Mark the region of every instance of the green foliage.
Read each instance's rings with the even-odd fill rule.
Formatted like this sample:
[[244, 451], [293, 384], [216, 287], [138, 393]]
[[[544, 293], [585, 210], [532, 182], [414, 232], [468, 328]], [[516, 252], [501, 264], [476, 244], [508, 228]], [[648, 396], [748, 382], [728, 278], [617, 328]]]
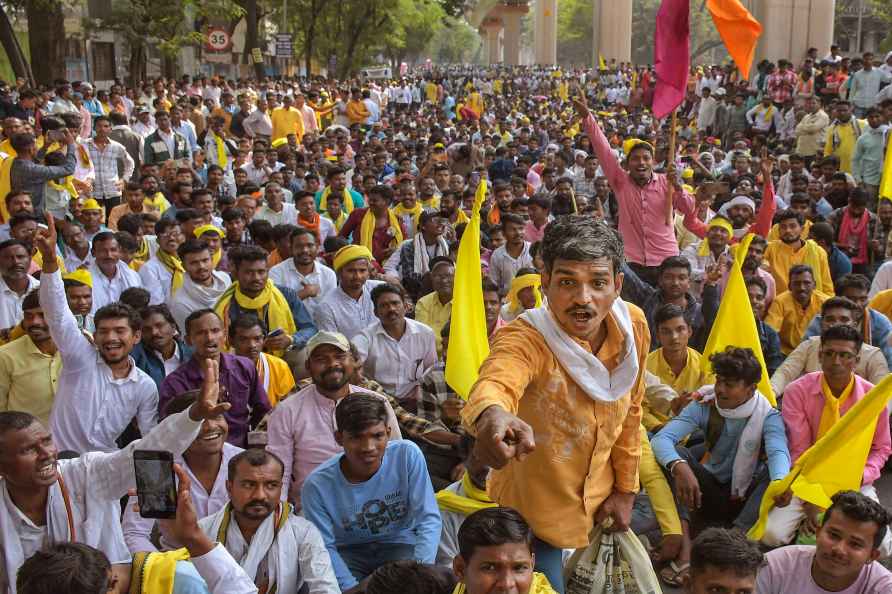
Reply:
[[478, 63], [482, 57], [482, 46], [479, 34], [463, 19], [457, 19], [446, 17], [441, 28], [435, 32], [426, 48], [427, 55], [434, 63], [443, 64], [468, 63]]

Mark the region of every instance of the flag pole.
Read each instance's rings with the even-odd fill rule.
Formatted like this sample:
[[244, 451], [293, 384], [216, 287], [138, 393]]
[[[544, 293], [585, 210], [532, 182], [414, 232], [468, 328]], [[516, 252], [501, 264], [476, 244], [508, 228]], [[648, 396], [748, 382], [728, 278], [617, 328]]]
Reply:
[[[677, 117], [678, 108], [676, 107], [671, 114], [671, 119], [667, 159], [667, 170], [670, 162], [675, 164]], [[672, 226], [673, 222], [674, 209], [673, 205], [674, 191], [674, 180], [670, 180], [670, 196], [666, 208], [666, 221], [667, 225]]]

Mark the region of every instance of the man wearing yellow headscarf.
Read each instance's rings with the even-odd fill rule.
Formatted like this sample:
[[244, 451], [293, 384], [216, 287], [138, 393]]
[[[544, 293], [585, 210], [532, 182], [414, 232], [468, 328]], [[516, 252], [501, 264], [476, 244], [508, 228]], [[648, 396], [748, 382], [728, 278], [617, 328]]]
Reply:
[[212, 265], [215, 270], [227, 270], [229, 267], [221, 267], [221, 262], [223, 255], [222, 243], [225, 236], [224, 232], [216, 226], [209, 224], [198, 226], [194, 231], [195, 238], [205, 240], [211, 249]]
[[150, 292], [150, 304], [154, 305], [168, 302], [172, 294], [176, 293], [182, 286], [185, 276], [185, 272], [176, 251], [184, 239], [180, 226], [176, 219], [168, 218], [162, 218], [155, 225], [158, 249], [154, 256], [147, 261], [139, 269], [139, 275], [144, 288]]
[[268, 330], [263, 350], [281, 358], [289, 349], [301, 350], [317, 330], [312, 318], [294, 290], [274, 285], [268, 276], [267, 252], [258, 246], [244, 246], [233, 250], [228, 254], [236, 281], [222, 294], [214, 309], [223, 321], [227, 334], [231, 323], [236, 317], [247, 314], [254, 314], [263, 321]]
[[525, 268], [520, 269], [511, 281], [506, 304], [502, 306], [500, 317], [506, 322], [512, 321], [526, 310], [542, 307], [541, 276], [532, 268]]
[[339, 233], [340, 237], [348, 238], [352, 236], [354, 245], [361, 245], [369, 249], [377, 261], [383, 264], [403, 241], [405, 236], [405, 230], [395, 214], [391, 211], [389, 207], [393, 199], [393, 191], [389, 186], [379, 185], [369, 191], [368, 200], [370, 205], [366, 208], [360, 208], [353, 211]]
[[708, 222], [706, 237], [697, 242], [686, 247], [680, 254], [691, 262], [691, 270], [692, 290], [695, 295], [700, 295], [707, 273], [717, 265], [724, 265], [730, 261], [730, 251], [728, 246], [733, 236], [733, 228], [730, 220], [720, 215], [716, 215]]

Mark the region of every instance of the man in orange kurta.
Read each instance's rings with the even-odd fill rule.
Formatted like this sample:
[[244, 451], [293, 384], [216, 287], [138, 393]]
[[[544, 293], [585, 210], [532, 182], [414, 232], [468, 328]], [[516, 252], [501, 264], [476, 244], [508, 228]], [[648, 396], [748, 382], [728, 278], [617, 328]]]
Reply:
[[517, 320], [499, 330], [462, 413], [463, 423], [477, 437], [476, 451], [494, 470], [488, 484], [488, 494], [501, 505], [516, 508], [532, 526], [535, 536], [537, 570], [546, 574], [554, 587], [561, 589], [561, 549], [587, 546], [593, 525], [610, 516], [616, 528], [627, 529], [638, 484], [641, 406], [644, 389], [645, 360], [651, 339], [643, 311], [621, 300], [623, 246], [616, 231], [587, 217], [573, 216], [551, 223], [544, 237], [542, 287], [548, 306], [524, 312]]

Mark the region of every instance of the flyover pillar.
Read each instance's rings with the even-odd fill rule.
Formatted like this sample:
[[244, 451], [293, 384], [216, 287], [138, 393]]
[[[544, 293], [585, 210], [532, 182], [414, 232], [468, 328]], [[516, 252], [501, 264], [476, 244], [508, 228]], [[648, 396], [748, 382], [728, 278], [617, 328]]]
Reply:
[[597, 65], [598, 57], [602, 56], [608, 63], [612, 60], [619, 62], [631, 62], [632, 22], [632, 1], [604, 0], [595, 0], [593, 7], [593, 62]]
[[546, 65], [556, 64], [557, 60], [557, 0], [535, 0], [534, 13], [534, 28], [535, 60], [537, 64]]
[[749, 0], [746, 4], [763, 26], [763, 32], [757, 49], [755, 62], [766, 58], [773, 61], [783, 58], [788, 59], [795, 64], [801, 63], [810, 47], [816, 47], [820, 57], [826, 56], [833, 41], [836, 0]]
[[503, 44], [504, 56], [504, 63], [508, 65], [519, 65], [521, 53], [521, 20], [523, 15], [529, 12], [529, 8], [525, 5], [503, 5], [498, 8], [504, 24]]
[[487, 17], [482, 24], [482, 28], [485, 33], [485, 45], [487, 60], [487, 64], [496, 64], [502, 62], [502, 39], [501, 35], [504, 27], [501, 19], [496, 17]]

